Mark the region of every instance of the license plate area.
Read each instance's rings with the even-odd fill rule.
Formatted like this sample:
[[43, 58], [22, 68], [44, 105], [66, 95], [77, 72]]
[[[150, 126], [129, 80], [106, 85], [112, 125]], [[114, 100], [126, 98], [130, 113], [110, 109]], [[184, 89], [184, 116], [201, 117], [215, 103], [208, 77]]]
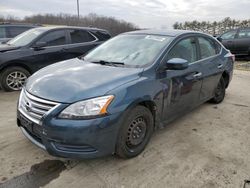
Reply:
[[19, 117], [20, 121], [20, 124], [31, 132], [33, 132], [33, 122], [32, 122], [21, 114], [20, 115], [20, 119]]

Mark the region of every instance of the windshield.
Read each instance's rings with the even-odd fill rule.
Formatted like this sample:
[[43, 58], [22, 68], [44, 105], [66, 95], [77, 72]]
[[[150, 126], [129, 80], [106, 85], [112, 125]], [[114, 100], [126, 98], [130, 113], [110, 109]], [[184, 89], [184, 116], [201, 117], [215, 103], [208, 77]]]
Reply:
[[110, 62], [121, 62], [124, 66], [135, 67], [141, 67], [150, 64], [152, 64], [155, 59], [169, 42], [171, 37], [167, 36], [157, 35], [147, 35], [141, 34], [137, 35], [131, 34], [127, 34], [125, 35], [120, 35], [111, 39], [98, 47], [85, 56], [84, 60], [91, 62], [97, 62], [101, 61]]
[[42, 33], [46, 31], [45, 29], [41, 28], [34, 28], [36, 29], [31, 29], [19, 35], [12, 39], [8, 42], [7, 43], [7, 44], [17, 46], [24, 46], [28, 44], [32, 41], [38, 36]]

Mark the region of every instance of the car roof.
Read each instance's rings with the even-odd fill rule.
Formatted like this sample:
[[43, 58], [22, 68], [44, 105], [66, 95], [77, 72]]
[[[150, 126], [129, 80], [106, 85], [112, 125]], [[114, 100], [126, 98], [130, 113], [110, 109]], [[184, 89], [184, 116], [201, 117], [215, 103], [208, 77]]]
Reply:
[[34, 27], [43, 26], [41, 24], [37, 24], [25, 23], [12, 23], [4, 22], [0, 22], [0, 27], [4, 27], [8, 26], [9, 28], [9, 26], [20, 27]]
[[124, 33], [127, 34], [138, 34], [155, 35], [161, 35], [175, 37], [185, 34], [205, 34], [200, 32], [195, 31], [183, 30], [177, 30], [171, 29], [173, 30], [138, 30], [130, 32]]
[[41, 29], [45, 31], [47, 31], [55, 29], [82, 29], [92, 31], [103, 31], [107, 32], [107, 30], [96, 28], [89, 27], [85, 27], [69, 26], [47, 26], [43, 27], [39, 27], [39, 29]]

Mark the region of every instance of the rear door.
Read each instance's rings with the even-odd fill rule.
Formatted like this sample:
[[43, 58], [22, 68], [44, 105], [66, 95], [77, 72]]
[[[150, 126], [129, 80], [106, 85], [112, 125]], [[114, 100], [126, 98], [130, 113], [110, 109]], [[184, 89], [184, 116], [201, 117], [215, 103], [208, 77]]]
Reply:
[[168, 53], [165, 62], [173, 58], [181, 58], [187, 60], [189, 63], [189, 67], [184, 70], [166, 70], [166, 76], [165, 80], [169, 86], [168, 90], [168, 94], [164, 98], [163, 116], [163, 120], [169, 121], [167, 120], [173, 119], [181, 114], [190, 110], [199, 103], [199, 96], [201, 88], [202, 82], [201, 65], [198, 61], [197, 63], [198, 57], [197, 40], [193, 37], [182, 38], [179, 42], [178, 41], [175, 45]]
[[224, 58], [221, 57], [220, 53], [221, 49], [221, 45], [218, 42], [211, 38], [203, 36], [198, 37], [198, 38], [200, 53], [199, 58], [200, 58], [199, 62], [202, 67], [201, 73], [202, 72], [203, 81], [200, 95], [200, 99], [201, 101], [205, 101], [213, 97], [215, 89], [217, 86], [222, 75], [223, 69], [225, 65]]
[[70, 38], [70, 44], [63, 49], [66, 51], [68, 59], [69, 58], [73, 58], [84, 55], [85, 54], [92, 49], [101, 43], [96, 36], [89, 32], [89, 31], [82, 29], [72, 29], [68, 30], [69, 40]]
[[236, 54], [236, 50], [238, 49], [235, 49], [235, 39], [237, 32], [237, 30], [231, 30], [233, 31], [229, 31], [221, 35], [220, 37], [222, 40], [222, 44], [234, 54]]
[[249, 55], [250, 49], [250, 28], [245, 28], [247, 29], [240, 29], [237, 35], [236, 34], [235, 44], [235, 48], [237, 52], [238, 55]]

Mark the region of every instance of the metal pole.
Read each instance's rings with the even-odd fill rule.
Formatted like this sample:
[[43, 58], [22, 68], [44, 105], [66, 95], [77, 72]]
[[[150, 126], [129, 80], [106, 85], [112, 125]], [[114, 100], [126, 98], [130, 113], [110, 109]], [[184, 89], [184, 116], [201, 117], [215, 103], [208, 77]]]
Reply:
[[77, 0], [77, 8], [78, 20], [79, 22], [79, 0]]

